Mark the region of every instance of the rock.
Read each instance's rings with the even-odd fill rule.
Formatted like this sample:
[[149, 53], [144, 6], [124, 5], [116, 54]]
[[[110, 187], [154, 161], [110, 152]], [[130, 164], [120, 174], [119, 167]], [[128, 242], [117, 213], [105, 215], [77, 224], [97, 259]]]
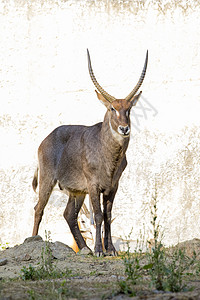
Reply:
[[29, 237], [24, 240], [24, 243], [26, 243], [38, 241], [43, 241], [42, 237], [38, 235], [30, 237]]
[[31, 260], [31, 256], [27, 253], [25, 254], [23, 254], [17, 257], [15, 257], [15, 260], [18, 261], [27, 261]]
[[182, 250], [185, 255], [191, 258], [194, 257], [194, 253], [195, 251], [198, 261], [200, 258], [200, 239], [195, 238], [192, 240], [190, 240], [178, 243], [178, 244], [169, 248], [168, 250], [170, 254], [173, 254], [176, 249], [178, 249]]
[[179, 246], [181, 250], [185, 251], [185, 254], [190, 257], [193, 257], [194, 253], [195, 252], [198, 257], [200, 253], [200, 240], [196, 238], [195, 238], [192, 240], [186, 241], [181, 243], [178, 245], [176, 246]]
[[54, 258], [62, 260], [66, 259], [69, 255], [69, 253], [74, 254], [72, 253], [76, 254], [75, 253], [72, 248], [71, 248], [65, 244], [61, 242], [56, 241], [55, 243], [51, 243], [50, 247], [52, 251], [52, 254]]
[[80, 255], [84, 255], [82, 256], [87, 255], [93, 255], [92, 251], [87, 247], [82, 248], [81, 250], [79, 250], [77, 254]]
[[0, 260], [0, 266], [3, 266], [7, 264], [7, 259], [5, 258], [1, 259]]

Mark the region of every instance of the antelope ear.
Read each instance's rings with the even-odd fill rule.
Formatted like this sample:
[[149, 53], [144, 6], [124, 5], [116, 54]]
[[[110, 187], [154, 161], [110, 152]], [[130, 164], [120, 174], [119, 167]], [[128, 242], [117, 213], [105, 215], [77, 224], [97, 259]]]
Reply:
[[97, 90], [95, 90], [96, 93], [98, 98], [107, 108], [110, 107], [110, 102], [105, 98], [104, 97], [100, 92], [99, 94]]
[[135, 106], [137, 103], [142, 93], [142, 91], [137, 95], [136, 95], [132, 98], [130, 102], [131, 102], [132, 106]]

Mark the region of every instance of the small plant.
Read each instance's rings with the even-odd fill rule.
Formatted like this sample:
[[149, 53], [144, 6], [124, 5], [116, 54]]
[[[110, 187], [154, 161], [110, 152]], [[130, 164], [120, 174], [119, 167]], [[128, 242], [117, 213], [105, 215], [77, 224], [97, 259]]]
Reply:
[[96, 275], [98, 273], [96, 272], [98, 271], [95, 270], [91, 271], [89, 275], [92, 276]]
[[157, 202], [158, 204], [157, 195], [157, 187], [155, 184], [155, 192], [152, 198], [153, 202], [151, 211], [152, 219], [151, 223], [153, 228], [153, 242], [148, 242], [151, 247], [151, 251], [147, 254], [149, 261], [149, 274], [151, 278], [150, 286], [163, 291], [178, 292], [183, 291], [187, 288], [183, 281], [184, 277], [186, 273], [192, 265], [194, 265], [196, 258], [195, 251], [192, 258], [186, 257], [185, 251], [177, 247], [173, 249], [171, 255], [169, 253], [165, 248], [162, 243], [163, 234], [161, 234], [160, 230], [160, 226], [157, 220]]
[[132, 297], [136, 296], [136, 292], [130, 282], [129, 282], [125, 280], [122, 280], [118, 282], [120, 289], [120, 293], [122, 293], [131, 297]]
[[158, 212], [157, 203], [157, 187], [155, 183], [155, 192], [153, 196], [152, 197], [152, 203], [151, 214], [152, 218], [151, 222], [153, 234], [153, 241], [148, 241], [151, 250], [150, 251], [149, 256], [147, 253], [149, 260], [149, 265], [151, 266], [149, 270], [149, 273], [151, 277], [151, 286], [155, 286], [155, 288], [159, 290], [163, 290], [163, 282], [166, 269], [165, 264], [166, 258], [165, 249], [163, 246], [162, 242], [163, 234], [161, 234], [160, 230], [160, 226], [158, 222], [157, 221], [157, 210]]
[[23, 267], [21, 270], [21, 276], [20, 274], [21, 279], [26, 280], [37, 280], [39, 276], [39, 271], [34, 267], [30, 264], [28, 268], [24, 266]]
[[195, 270], [195, 274], [198, 276], [200, 276], [200, 260], [198, 260], [196, 261]]
[[28, 290], [27, 293], [28, 295], [30, 300], [34, 300], [37, 299], [36, 295], [34, 290]]
[[134, 286], [138, 283], [140, 278], [143, 276], [145, 268], [146, 267], [142, 266], [141, 261], [144, 256], [142, 252], [142, 245], [139, 240], [137, 240], [137, 244], [134, 253], [130, 253], [130, 242], [129, 242], [132, 231], [132, 229], [129, 235], [128, 234], [127, 246], [127, 250], [123, 256], [122, 254], [122, 257], [125, 269], [126, 280], [122, 281], [119, 281], [120, 290], [125, 294], [127, 294], [130, 296], [135, 296], [136, 294], [134, 288]]
[[[143, 272], [143, 268], [141, 265], [141, 259], [143, 255], [142, 252], [142, 250], [139, 245], [139, 240], [137, 240], [137, 245], [135, 250], [134, 253], [131, 253], [130, 250], [130, 244], [128, 240], [127, 243], [127, 250], [123, 256], [123, 260], [125, 268], [125, 275], [127, 276], [127, 280], [128, 280], [134, 285], [136, 285], [138, 281], [139, 278], [141, 278]], [[129, 237], [129, 239], [132, 232], [132, 230], [128, 237]]]
[[22, 270], [21, 268], [21, 273], [20, 275], [21, 279], [26, 280], [31, 280], [36, 281], [34, 280], [49, 279], [53, 279], [65, 277], [70, 277], [72, 272], [71, 270], [66, 269], [66, 271], [62, 271], [59, 269], [53, 266], [51, 270], [46, 270], [42, 267], [44, 266], [35, 267], [30, 264], [29, 267], [23, 266]]
[[41, 260], [41, 269], [42, 269], [44, 273], [51, 274], [53, 271], [54, 267], [52, 263], [53, 259], [52, 252], [50, 245], [51, 242], [50, 231], [45, 231], [45, 244], [43, 248], [42, 247]]
[[57, 292], [59, 296], [59, 300], [60, 298], [61, 300], [63, 295], [67, 295], [68, 294], [68, 290], [65, 286], [66, 284], [66, 280], [63, 280], [61, 283], [60, 287], [57, 289]]
[[196, 254], [197, 253], [193, 252], [193, 257], [191, 258], [187, 256], [184, 248], [183, 250], [177, 247], [173, 250], [173, 253], [169, 263], [168, 262], [167, 271], [169, 274], [169, 276], [167, 276], [167, 280], [165, 282], [165, 290], [173, 292], [177, 292], [187, 290], [187, 287], [183, 280], [186, 274], [187, 275], [191, 275], [193, 274], [186, 272], [188, 271], [190, 267], [194, 265], [196, 260]]

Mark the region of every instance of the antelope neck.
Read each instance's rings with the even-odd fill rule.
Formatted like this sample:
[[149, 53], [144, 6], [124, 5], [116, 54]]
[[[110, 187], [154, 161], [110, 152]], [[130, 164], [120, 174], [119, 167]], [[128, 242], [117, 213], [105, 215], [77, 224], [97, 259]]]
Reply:
[[122, 136], [113, 129], [108, 116], [106, 112], [106, 114], [104, 120], [102, 124], [101, 135], [102, 140], [102, 144], [112, 152], [116, 152], [121, 151], [121, 150], [125, 152], [128, 145], [129, 139], [129, 137], [124, 137]]

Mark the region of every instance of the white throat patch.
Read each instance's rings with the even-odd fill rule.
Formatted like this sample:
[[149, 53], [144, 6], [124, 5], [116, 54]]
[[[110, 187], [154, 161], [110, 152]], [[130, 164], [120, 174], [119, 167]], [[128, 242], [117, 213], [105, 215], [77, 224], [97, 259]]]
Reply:
[[109, 124], [111, 131], [111, 132], [115, 140], [118, 141], [119, 144], [122, 144], [123, 140], [124, 137], [118, 133], [113, 129], [111, 124], [109, 120]]

